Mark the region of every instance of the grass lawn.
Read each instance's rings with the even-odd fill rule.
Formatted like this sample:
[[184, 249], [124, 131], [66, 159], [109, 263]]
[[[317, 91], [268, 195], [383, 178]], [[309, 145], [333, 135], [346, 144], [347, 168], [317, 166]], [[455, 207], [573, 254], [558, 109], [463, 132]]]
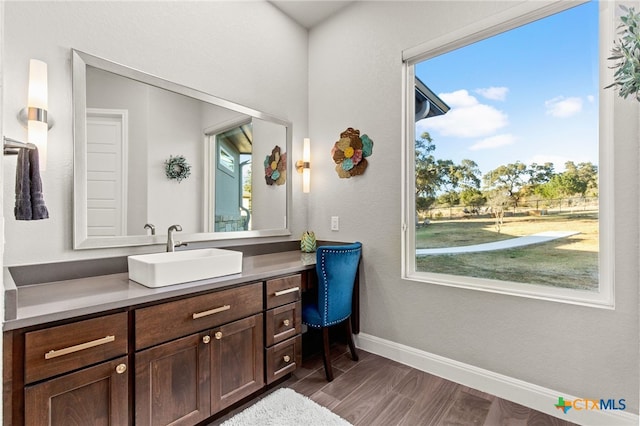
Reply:
[[510, 249], [489, 252], [422, 256], [417, 258], [416, 267], [418, 271], [439, 273], [570, 288], [592, 290], [598, 290], [598, 217], [596, 212], [586, 212], [582, 214], [563, 214], [535, 217], [531, 216], [513, 217], [506, 217], [499, 234], [495, 228], [493, 218], [477, 218], [436, 221], [416, 232], [416, 248], [434, 248], [471, 245], [519, 237], [545, 231], [579, 231], [577, 235], [544, 243]]

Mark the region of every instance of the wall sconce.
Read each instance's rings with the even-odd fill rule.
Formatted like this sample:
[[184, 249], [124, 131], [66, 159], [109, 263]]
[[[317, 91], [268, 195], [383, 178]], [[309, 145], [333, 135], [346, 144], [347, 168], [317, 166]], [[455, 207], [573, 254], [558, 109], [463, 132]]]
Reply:
[[48, 93], [47, 70], [47, 64], [41, 60], [30, 59], [29, 74], [28, 97], [27, 107], [21, 110], [18, 115], [19, 120], [27, 129], [27, 142], [33, 144], [38, 148], [39, 156], [39, 166], [41, 171], [46, 170], [47, 156], [47, 132], [53, 125], [53, 121], [48, 118]]
[[303, 143], [303, 159], [296, 162], [296, 168], [298, 173], [302, 173], [303, 185], [303, 193], [309, 193], [310, 189], [310, 138], [304, 138]]

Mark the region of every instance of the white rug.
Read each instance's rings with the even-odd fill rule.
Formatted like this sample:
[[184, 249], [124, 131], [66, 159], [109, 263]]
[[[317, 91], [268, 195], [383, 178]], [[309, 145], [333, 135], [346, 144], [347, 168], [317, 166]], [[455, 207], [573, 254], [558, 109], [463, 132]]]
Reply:
[[316, 403], [309, 398], [287, 388], [281, 388], [270, 394], [223, 423], [221, 426], [297, 426], [301, 425], [308, 426], [351, 426], [348, 422], [324, 407]]

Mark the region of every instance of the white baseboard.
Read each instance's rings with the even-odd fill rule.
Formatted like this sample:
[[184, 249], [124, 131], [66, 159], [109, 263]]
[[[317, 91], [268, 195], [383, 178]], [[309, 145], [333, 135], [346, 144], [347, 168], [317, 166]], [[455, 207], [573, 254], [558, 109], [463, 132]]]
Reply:
[[638, 425], [640, 419], [638, 415], [626, 411], [616, 410], [579, 410], [571, 409], [565, 414], [555, 407], [560, 396], [569, 401], [584, 397], [576, 397], [513, 378], [457, 361], [363, 333], [355, 336], [356, 345], [364, 350], [446, 379], [502, 398], [567, 421], [587, 426], [617, 426]]

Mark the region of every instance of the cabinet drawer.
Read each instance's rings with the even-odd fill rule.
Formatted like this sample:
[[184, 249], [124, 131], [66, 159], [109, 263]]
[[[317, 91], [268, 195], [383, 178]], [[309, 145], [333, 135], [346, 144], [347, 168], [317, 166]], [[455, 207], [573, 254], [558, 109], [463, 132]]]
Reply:
[[29, 383], [80, 368], [126, 354], [128, 350], [127, 313], [120, 313], [31, 332], [25, 333], [25, 383]]
[[294, 275], [266, 281], [266, 308], [269, 309], [300, 300], [301, 282], [301, 274]]
[[295, 371], [302, 363], [301, 346], [302, 341], [301, 334], [297, 336], [271, 347], [266, 350], [266, 380], [267, 384], [271, 383], [291, 372]]
[[148, 347], [165, 342], [245, 317], [262, 311], [262, 283], [256, 283], [235, 288], [166, 303], [146, 308], [136, 309], [135, 314], [136, 350]]
[[266, 337], [266, 346], [271, 346], [301, 333], [301, 301], [271, 309], [267, 311], [265, 317]]

